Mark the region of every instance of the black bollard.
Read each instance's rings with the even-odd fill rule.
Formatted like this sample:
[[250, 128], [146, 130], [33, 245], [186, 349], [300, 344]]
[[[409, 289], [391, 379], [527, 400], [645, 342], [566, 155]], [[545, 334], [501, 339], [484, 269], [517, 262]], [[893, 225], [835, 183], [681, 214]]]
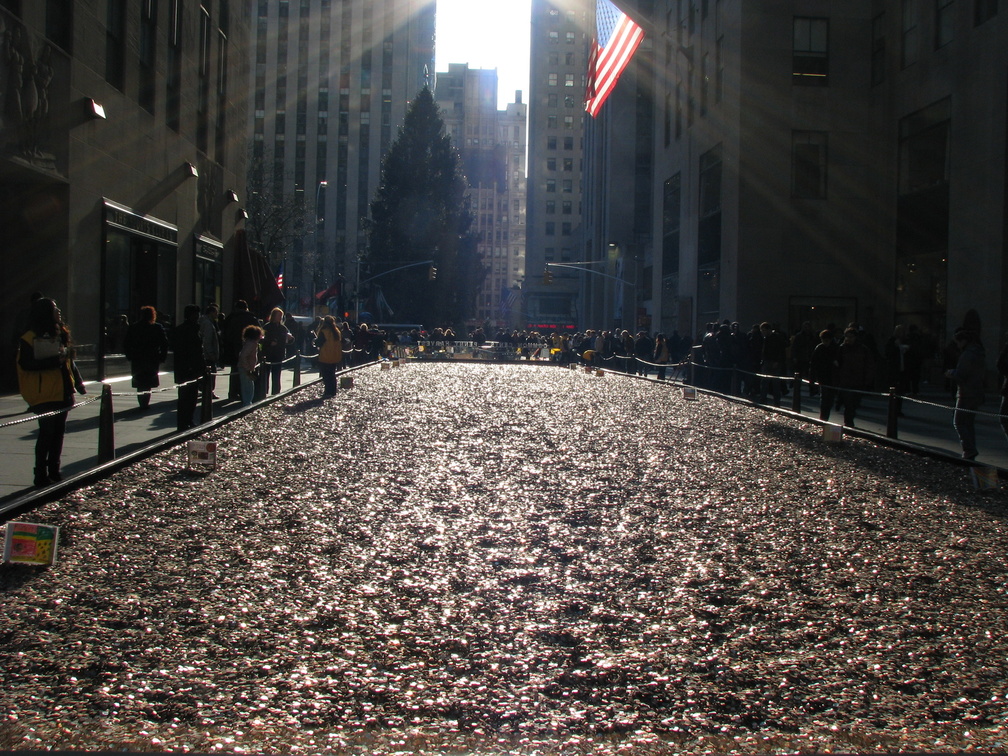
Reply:
[[100, 405], [100, 410], [98, 434], [98, 457], [99, 463], [105, 463], [115, 459], [114, 423], [114, 417], [111, 386], [103, 383]]
[[202, 377], [202, 394], [201, 415], [200, 420], [201, 424], [205, 424], [211, 421], [213, 417], [213, 385], [214, 375], [211, 371]]
[[294, 358], [293, 387], [298, 387], [301, 383], [301, 356], [300, 351], [296, 351]]
[[888, 410], [887, 421], [886, 436], [894, 439], [898, 438], [898, 424], [899, 398], [895, 387], [890, 387], [889, 392]]
[[800, 373], [795, 373], [792, 394], [792, 411], [801, 414], [801, 403], [802, 381]]

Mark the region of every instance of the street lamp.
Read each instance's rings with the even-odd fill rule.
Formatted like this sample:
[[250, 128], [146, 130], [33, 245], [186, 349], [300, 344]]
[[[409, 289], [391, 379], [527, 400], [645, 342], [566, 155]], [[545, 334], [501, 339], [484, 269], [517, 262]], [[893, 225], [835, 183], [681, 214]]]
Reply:
[[315, 311], [315, 298], [317, 286], [316, 277], [318, 262], [321, 257], [322, 241], [320, 230], [324, 222], [324, 217], [321, 211], [320, 204], [320, 194], [323, 187], [328, 187], [327, 179], [319, 180], [316, 192], [315, 215], [315, 223], [316, 253], [313, 259], [310, 296], [311, 308], [311, 313], [314, 317]]

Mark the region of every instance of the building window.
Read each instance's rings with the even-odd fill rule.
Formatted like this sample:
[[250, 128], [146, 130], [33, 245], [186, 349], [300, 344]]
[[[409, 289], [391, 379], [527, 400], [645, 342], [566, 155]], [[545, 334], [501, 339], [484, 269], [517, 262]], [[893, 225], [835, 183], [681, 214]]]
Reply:
[[547, 149], [552, 150], [557, 150], [557, 136], [551, 136], [547, 138]]
[[569, 31], [565, 34], [566, 43], [572, 45], [575, 43], [576, 38], [574, 32]]
[[567, 237], [571, 236], [572, 232], [572, 222], [562, 222], [561, 229], [561, 235]]
[[568, 179], [564, 179], [562, 182], [562, 189], [563, 193], [572, 193], [572, 180]]
[[552, 44], [558, 44], [559, 40], [559, 31], [548, 31], [549, 42]]
[[65, 51], [70, 52], [72, 45], [72, 0], [47, 0], [46, 7], [45, 29], [47, 38]]
[[881, 13], [873, 18], [872, 23], [871, 73], [871, 85], [876, 86], [885, 81], [886, 48], [885, 23], [885, 14]]
[[556, 129], [558, 122], [556, 115], [547, 115], [547, 128], [552, 129]]
[[156, 0], [143, 0], [141, 8], [139, 62], [139, 84], [138, 103], [142, 108], [150, 113], [154, 113], [155, 101], [156, 28]]
[[828, 85], [828, 19], [795, 17], [793, 23], [793, 84], [823, 86]]
[[547, 82], [549, 86], [558, 86], [558, 73], [554, 72], [550, 72], [547, 76]]
[[546, 192], [551, 193], [556, 193], [556, 181], [553, 179], [546, 179]]
[[556, 171], [557, 167], [557, 161], [556, 157], [546, 158], [546, 169], [550, 171]]
[[549, 200], [545, 202], [545, 210], [546, 214], [555, 214], [556, 210], [555, 209], [555, 200]]
[[166, 124], [173, 130], [177, 132], [180, 128], [180, 111], [182, 68], [182, 53], [181, 49], [183, 12], [182, 0], [170, 0], [168, 39], [168, 60], [166, 80]]
[[567, 215], [572, 215], [572, 201], [568, 200], [564, 200], [562, 203], [562, 214]]
[[902, 0], [901, 5], [902, 12], [901, 41], [901, 64], [903, 69], [917, 62], [919, 50], [918, 21], [918, 5], [917, 0]]
[[802, 131], [794, 131], [792, 138], [792, 197], [804, 199], [825, 199], [827, 186], [827, 136], [826, 132]]
[[573, 116], [563, 116], [564, 126], [565, 129], [574, 129], [574, 120]]
[[563, 158], [563, 169], [565, 172], [569, 172], [573, 170], [573, 158]]
[[549, 93], [547, 96], [547, 107], [558, 107], [558, 94], [554, 93]]
[[124, 0], [108, 0], [106, 22], [106, 60], [105, 75], [106, 81], [120, 91], [124, 91], [125, 83], [125, 39], [126, 7]]
[[573, 73], [566, 73], [565, 76], [565, 84], [564, 82], [565, 87], [573, 87], [575, 78]]
[[935, 49], [940, 48], [948, 44], [952, 41], [954, 33], [954, 0], [935, 0], [936, 4], [935, 13]]
[[563, 150], [573, 150], [574, 146], [574, 141], [573, 137], [564, 137], [563, 144]]
[[974, 0], [975, 4], [974, 18], [977, 26], [993, 18], [998, 12], [998, 0]]
[[545, 236], [555, 236], [555, 222], [551, 221], [545, 222]]

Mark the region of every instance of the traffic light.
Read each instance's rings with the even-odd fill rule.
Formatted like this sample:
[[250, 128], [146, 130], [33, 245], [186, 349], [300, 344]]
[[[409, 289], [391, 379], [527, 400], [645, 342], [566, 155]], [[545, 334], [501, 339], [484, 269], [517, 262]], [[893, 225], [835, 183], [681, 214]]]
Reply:
[[547, 266], [544, 270], [543, 277], [543, 281], [544, 285], [552, 285], [553, 281], [553, 273], [551, 269]]
[[434, 266], [430, 266], [428, 272], [428, 280], [431, 281], [436, 280], [437, 274], [437, 268]]

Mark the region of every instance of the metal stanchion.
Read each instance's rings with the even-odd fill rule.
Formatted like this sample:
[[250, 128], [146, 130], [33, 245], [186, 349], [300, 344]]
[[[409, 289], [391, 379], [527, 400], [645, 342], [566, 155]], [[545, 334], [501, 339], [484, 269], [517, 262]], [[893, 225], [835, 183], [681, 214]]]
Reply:
[[299, 349], [295, 352], [293, 379], [292, 387], [298, 387], [301, 383], [301, 354]]
[[201, 424], [205, 424], [211, 421], [213, 417], [213, 388], [214, 374], [209, 371], [202, 379], [202, 385]]
[[898, 424], [899, 398], [895, 387], [890, 387], [889, 391], [886, 436], [894, 439], [898, 438]]
[[792, 394], [792, 411], [796, 413], [801, 413], [801, 401], [802, 381], [800, 373], [795, 373], [794, 378]]
[[115, 459], [114, 420], [112, 397], [112, 390], [110, 385], [104, 384], [102, 388], [98, 434], [98, 459], [101, 464]]

